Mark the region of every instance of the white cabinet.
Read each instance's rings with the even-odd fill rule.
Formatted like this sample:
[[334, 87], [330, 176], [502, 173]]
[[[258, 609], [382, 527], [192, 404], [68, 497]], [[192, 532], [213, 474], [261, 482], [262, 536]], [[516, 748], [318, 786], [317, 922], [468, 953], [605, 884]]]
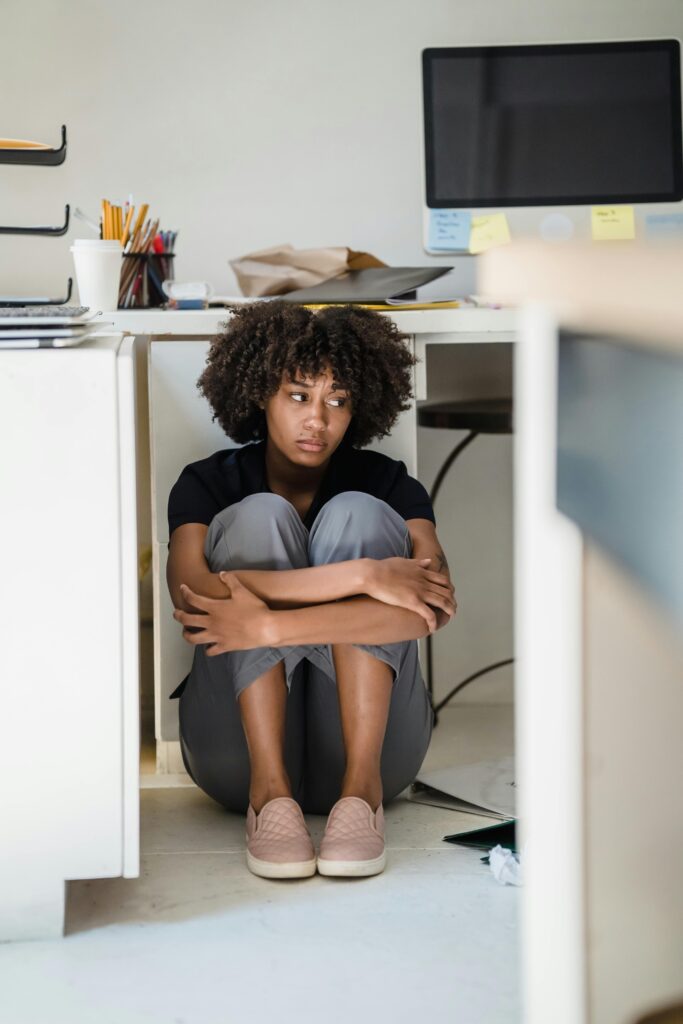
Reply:
[[74, 348], [6, 351], [0, 355], [0, 484], [2, 491], [0, 543], [2, 643], [0, 649], [3, 737], [0, 747], [0, 828], [0, 940], [57, 936], [63, 931], [65, 880], [139, 874], [139, 772], [137, 567], [133, 339], [111, 334]]

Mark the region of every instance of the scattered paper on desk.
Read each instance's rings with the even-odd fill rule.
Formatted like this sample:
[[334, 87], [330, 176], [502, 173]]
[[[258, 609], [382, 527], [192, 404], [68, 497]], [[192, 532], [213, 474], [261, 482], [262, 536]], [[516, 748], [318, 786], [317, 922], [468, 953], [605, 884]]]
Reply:
[[446, 251], [460, 250], [467, 252], [469, 247], [471, 224], [471, 212], [453, 209], [430, 209], [429, 221], [428, 248], [436, 250], [440, 249]]
[[511, 241], [507, 218], [504, 213], [495, 213], [472, 217], [469, 251], [474, 254], [480, 253], [492, 247], [508, 243]]
[[596, 241], [631, 240], [635, 238], [635, 227], [634, 210], [632, 206], [593, 206], [591, 212], [592, 238]]
[[671, 238], [679, 238], [683, 236], [683, 213], [670, 213], [668, 214], [655, 214], [647, 215], [645, 219], [646, 229], [647, 235], [653, 238], [658, 238], [662, 239]]
[[511, 850], [496, 844], [489, 852], [489, 866], [494, 877], [500, 884], [522, 886], [522, 873], [521, 860]]

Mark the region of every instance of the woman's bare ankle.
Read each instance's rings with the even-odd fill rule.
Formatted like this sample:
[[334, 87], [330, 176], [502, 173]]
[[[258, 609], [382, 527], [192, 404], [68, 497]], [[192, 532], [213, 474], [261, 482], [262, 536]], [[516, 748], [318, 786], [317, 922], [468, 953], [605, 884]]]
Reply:
[[347, 776], [343, 779], [340, 797], [353, 796], [357, 796], [365, 800], [371, 807], [374, 812], [378, 807], [382, 802], [383, 794], [381, 777], [377, 778], [372, 778], [360, 776]]
[[249, 795], [249, 800], [255, 812], [258, 814], [267, 802], [278, 797], [292, 797], [291, 785], [287, 779], [269, 780], [268, 782], [256, 781], [250, 786]]

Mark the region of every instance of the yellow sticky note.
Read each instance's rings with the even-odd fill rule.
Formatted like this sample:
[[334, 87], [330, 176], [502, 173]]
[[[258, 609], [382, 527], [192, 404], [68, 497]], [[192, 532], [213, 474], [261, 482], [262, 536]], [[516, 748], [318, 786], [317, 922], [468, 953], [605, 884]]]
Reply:
[[594, 241], [630, 240], [635, 238], [635, 229], [634, 210], [632, 206], [618, 205], [620, 206], [593, 206], [591, 212], [592, 236]]
[[472, 217], [471, 224], [469, 251], [474, 254], [482, 252], [489, 248], [511, 242], [507, 216], [503, 212]]

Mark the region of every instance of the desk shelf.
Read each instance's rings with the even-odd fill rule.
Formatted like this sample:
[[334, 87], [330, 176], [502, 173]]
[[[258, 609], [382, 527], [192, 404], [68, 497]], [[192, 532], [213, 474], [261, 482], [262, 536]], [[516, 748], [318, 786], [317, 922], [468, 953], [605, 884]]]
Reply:
[[73, 280], [70, 276], [67, 283], [67, 295], [63, 298], [29, 297], [24, 297], [0, 296], [0, 307], [17, 307], [31, 305], [64, 305], [71, 299]]
[[69, 203], [65, 205], [65, 221], [63, 225], [51, 227], [46, 226], [38, 227], [10, 226], [0, 226], [0, 234], [17, 234], [59, 236], [65, 235], [69, 227], [70, 209]]
[[0, 164], [28, 165], [57, 166], [65, 161], [67, 144], [66, 126], [62, 124], [61, 131], [62, 142], [58, 148], [44, 149], [20, 148], [0, 148]]
[[[66, 126], [62, 124], [61, 131], [62, 139], [60, 148], [53, 149], [11, 148], [0, 147], [0, 164], [57, 166], [65, 161], [67, 141], [66, 134]], [[0, 234], [28, 235], [35, 236], [42, 235], [56, 237], [63, 236], [68, 231], [70, 207], [67, 203], [65, 207], [65, 221], [62, 226], [44, 227], [0, 226]], [[14, 296], [0, 296], [0, 306], [49, 305], [63, 305], [71, 298], [72, 278], [68, 279], [68, 294], [65, 299], [35, 298], [21, 298]]]

